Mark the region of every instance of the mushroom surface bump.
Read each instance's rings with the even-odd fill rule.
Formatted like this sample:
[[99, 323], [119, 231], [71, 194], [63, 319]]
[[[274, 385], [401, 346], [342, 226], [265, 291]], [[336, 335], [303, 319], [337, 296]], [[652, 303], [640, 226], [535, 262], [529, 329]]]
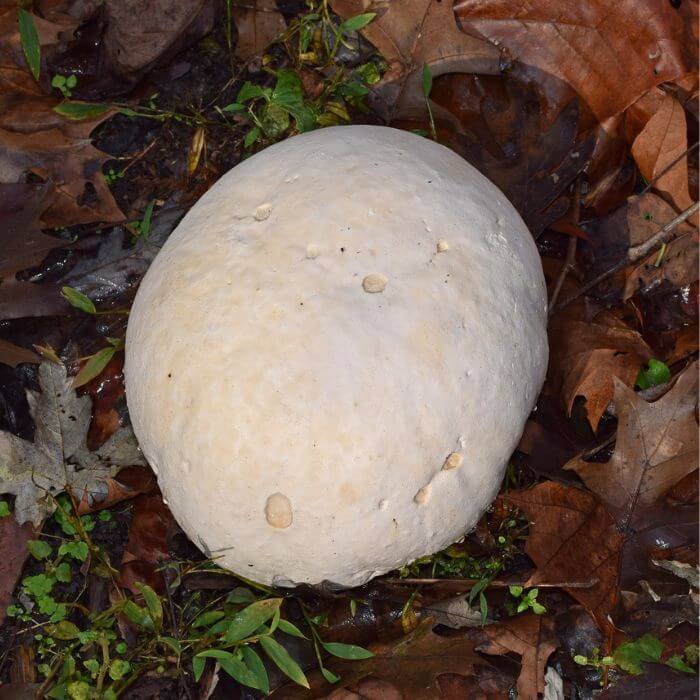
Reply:
[[471, 529], [497, 493], [506, 465], [543, 382], [547, 361], [545, 282], [535, 245], [520, 216], [497, 188], [455, 153], [423, 137], [386, 127], [350, 126], [323, 129], [285, 140], [240, 163], [217, 182], [187, 214], [161, 250], [141, 284], [128, 323], [125, 372], [128, 404], [136, 435], [176, 519], [197, 546], [223, 566], [264, 584], [329, 583], [350, 587], [446, 546]]

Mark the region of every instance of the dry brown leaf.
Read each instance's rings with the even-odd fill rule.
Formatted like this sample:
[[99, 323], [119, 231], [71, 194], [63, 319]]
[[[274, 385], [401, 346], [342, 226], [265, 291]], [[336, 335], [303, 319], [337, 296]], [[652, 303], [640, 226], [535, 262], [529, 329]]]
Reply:
[[0, 519], [0, 551], [2, 555], [0, 559], [0, 625], [4, 622], [6, 615], [6, 609], [11, 600], [11, 597], [29, 553], [27, 549], [27, 542], [36, 535], [36, 530], [30, 522], [19, 526], [13, 514]]
[[6, 340], [0, 339], [0, 362], [14, 367], [22, 363], [37, 363], [41, 361], [41, 357], [32, 350], [17, 345]]
[[0, 219], [3, 225], [3, 244], [0, 250], [0, 280], [13, 275], [17, 272], [40, 263], [51, 249], [68, 245], [66, 241], [42, 233], [39, 227], [39, 220], [43, 211], [49, 203], [50, 187], [46, 185], [35, 185], [23, 183], [0, 183]]
[[267, 47], [277, 39], [286, 30], [286, 23], [282, 15], [278, 10], [275, 0], [250, 0], [246, 2], [237, 2], [232, 2], [232, 13], [238, 33], [238, 39], [234, 52], [237, 58], [245, 62], [256, 56], [261, 55]]
[[331, 0], [332, 9], [344, 20], [366, 12], [377, 12], [378, 16], [362, 30], [362, 34], [371, 42], [389, 63], [389, 69], [372, 91], [373, 108], [388, 122], [397, 119], [423, 119], [427, 113], [422, 87], [422, 72], [424, 64], [428, 66], [433, 77], [449, 73], [467, 73], [498, 74], [502, 54], [495, 45], [483, 39], [467, 36], [458, 29], [450, 0], [405, 0], [401, 3], [366, 0]]
[[[42, 225], [47, 228], [98, 221], [115, 222], [124, 218], [102, 176], [102, 164], [109, 157], [90, 145], [89, 136], [93, 129], [112, 114], [109, 110], [96, 119], [72, 121], [59, 116], [53, 109], [59, 101], [53, 97], [44, 95], [25, 65], [20, 43], [17, 19], [17, 6], [8, 4], [0, 11], [0, 25], [0, 179], [5, 183], [22, 183], [29, 172], [50, 183], [51, 192], [47, 194], [47, 205], [41, 215]], [[53, 22], [35, 16], [35, 22], [43, 49], [56, 45], [62, 33], [69, 34], [79, 20], [57, 12], [52, 15]]]
[[579, 458], [570, 461], [565, 468], [575, 471], [592, 491], [598, 495], [612, 513], [626, 526], [632, 518], [636, 507], [650, 506], [685, 476], [698, 468], [697, 423], [695, 415], [697, 402], [698, 380], [698, 362], [687, 367], [667, 394], [653, 403], [646, 402], [618, 380], [615, 381], [615, 404], [619, 422], [615, 450], [609, 462], [603, 464], [587, 462]]
[[687, 149], [687, 129], [685, 111], [679, 102], [671, 95], [664, 95], [656, 110], [634, 141], [631, 151], [642, 175], [649, 181], [655, 180], [654, 185], [655, 190], [665, 195], [681, 212], [693, 203], [689, 193], [687, 157], [683, 157], [664, 174], [656, 179], [658, 175], [683, 154]]
[[562, 587], [593, 616], [601, 629], [614, 633], [614, 627], [609, 618], [617, 603], [619, 593], [618, 584], [618, 569], [623, 539], [613, 519], [594, 495], [581, 489], [549, 481], [539, 484], [531, 489], [511, 492], [501, 497], [525, 512], [532, 524], [525, 551], [538, 568], [530, 577], [526, 586], [536, 586], [543, 583], [596, 581], [591, 587]]
[[212, 0], [118, 0], [106, 0], [105, 5], [105, 15], [106, 29], [103, 41], [103, 59], [105, 71], [127, 79], [136, 79], [156, 62], [172, 56], [186, 45], [208, 33], [213, 25], [214, 15]]
[[489, 654], [502, 655], [513, 652], [521, 656], [521, 669], [517, 682], [518, 698], [537, 698], [539, 693], [545, 693], [545, 671], [548, 658], [559, 645], [554, 628], [554, 619], [530, 614], [525, 614], [488, 626], [483, 631], [488, 640], [477, 647], [477, 651]]
[[639, 333], [626, 325], [609, 312], [603, 311], [589, 323], [577, 313], [569, 313], [565, 310], [551, 319], [549, 330], [551, 352], [547, 391], [560, 395], [570, 415], [576, 396], [583, 396], [586, 400], [588, 418], [594, 431], [613, 396], [615, 378], [632, 387], [643, 364], [652, 356], [652, 352]]
[[678, 79], [697, 69], [697, 42], [694, 37], [697, 12], [697, 3], [683, 2], [677, 10], [666, 0], [651, 0], [642, 4], [633, 0], [611, 3], [606, 0], [592, 0], [582, 3], [577, 0], [544, 0], [534, 3], [514, 2], [510, 0], [459, 0], [455, 4], [455, 13], [465, 32], [494, 41], [505, 47], [521, 62], [532, 65], [559, 78], [573, 87], [600, 122], [620, 113], [654, 86]]

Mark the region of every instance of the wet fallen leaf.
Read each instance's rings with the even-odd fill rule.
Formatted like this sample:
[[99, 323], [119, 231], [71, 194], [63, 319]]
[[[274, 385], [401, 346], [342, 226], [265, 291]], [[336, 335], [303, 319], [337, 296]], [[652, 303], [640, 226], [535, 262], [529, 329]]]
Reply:
[[[458, 126], [458, 131], [448, 141], [455, 150], [501, 188], [519, 212], [535, 236], [565, 216], [570, 205], [569, 186], [586, 167], [593, 151], [594, 141], [591, 135], [582, 135], [580, 107], [574, 95], [562, 96], [566, 101], [561, 104], [553, 102], [552, 91], [559, 100], [559, 92], [547, 77], [527, 72], [518, 64], [504, 76], [447, 75], [436, 80], [431, 96], [434, 103], [442, 108], [441, 114], [449, 114]], [[551, 121], [542, 116], [551, 111], [555, 113]]]
[[26, 543], [35, 536], [36, 531], [32, 523], [25, 523], [20, 526], [14, 516], [10, 515], [0, 518], [0, 550], [3, 554], [0, 558], [0, 624], [4, 623], [6, 616], [6, 610], [9, 603], [25, 562], [29, 554]]
[[486, 640], [476, 647], [477, 651], [489, 654], [502, 655], [513, 651], [521, 657], [521, 669], [517, 683], [518, 696], [522, 698], [537, 698], [539, 693], [545, 693], [545, 669], [550, 655], [559, 645], [554, 628], [554, 619], [527, 613], [493, 625], [489, 625], [483, 630]]
[[37, 363], [41, 361], [41, 357], [31, 349], [24, 348], [6, 340], [0, 339], [0, 362], [7, 364], [14, 367], [22, 363]]
[[530, 577], [525, 587], [535, 586], [547, 582], [570, 582], [595, 581], [591, 587], [573, 588], [562, 586], [565, 591], [584, 606], [602, 629], [613, 633], [614, 626], [609, 617], [617, 604], [618, 596], [618, 570], [623, 537], [617, 529], [613, 519], [594, 495], [581, 489], [547, 481], [530, 489], [505, 494], [502, 498], [524, 511], [532, 524], [525, 551], [538, 567]]
[[234, 0], [231, 4], [231, 10], [238, 33], [238, 40], [235, 46], [235, 56], [245, 63], [255, 56], [261, 55], [268, 46], [283, 33], [286, 28], [286, 22], [278, 10], [275, 0], [250, 0], [250, 2], [238, 2]]
[[605, 699], [652, 700], [686, 700], [697, 696], [697, 678], [688, 675], [672, 669], [665, 665], [659, 664], [646, 664], [644, 675], [635, 677], [622, 679], [617, 683], [603, 692], [601, 697]]
[[583, 396], [586, 400], [588, 418], [594, 431], [613, 396], [615, 378], [627, 386], [633, 386], [641, 367], [652, 356], [652, 352], [639, 333], [626, 325], [610, 312], [602, 311], [589, 323], [579, 310], [565, 309], [551, 319], [549, 329], [551, 355], [548, 379], [548, 390], [561, 397], [570, 415], [576, 396]]
[[692, 3], [682, 3], [679, 9], [667, 2], [654, 2], [642, 8], [633, 0], [626, 0], [613, 4], [600, 0], [590, 0], [586, 3], [551, 1], [525, 5], [507, 0], [457, 0], [454, 10], [463, 30], [475, 36], [487, 38], [506, 48], [523, 63], [533, 65], [572, 86], [600, 122], [623, 111], [639, 97], [656, 85], [678, 79], [695, 70], [697, 65], [696, 41], [693, 35], [698, 7]]
[[121, 585], [138, 595], [139, 591], [137, 584], [144, 583], [150, 586], [161, 595], [164, 591], [164, 575], [159, 569], [170, 557], [169, 550], [169, 540], [178, 527], [171, 513], [164, 503], [160, 492], [156, 489], [154, 493], [141, 494], [133, 500], [133, 514], [127, 543], [123, 554], [119, 577]]
[[490, 74], [498, 74], [502, 54], [496, 46], [483, 39], [468, 36], [458, 30], [450, 0], [407, 0], [401, 3], [386, 3], [377, 7], [369, 0], [332, 0], [331, 7], [344, 20], [371, 11], [378, 11], [378, 16], [362, 30], [362, 34], [375, 46], [389, 64], [389, 69], [372, 90], [372, 105], [387, 122], [399, 119], [423, 119], [428, 115], [422, 87], [423, 66], [427, 66], [433, 77], [456, 72]]
[[[684, 109], [676, 99], [669, 95], [664, 95], [658, 108], [634, 141], [631, 151], [640, 171], [647, 181], [654, 181], [654, 189], [663, 194], [681, 211], [693, 203], [689, 193], [687, 157], [680, 157], [687, 151], [687, 127]], [[671, 167], [665, 174], [661, 173]]]
[[89, 397], [78, 397], [72, 387], [64, 366], [51, 363], [44, 363], [39, 366], [38, 376], [41, 393], [28, 391], [27, 396], [36, 426], [34, 443], [27, 441], [6, 432], [0, 432], [0, 458], [4, 466], [4, 472], [0, 481], [0, 493], [15, 494], [15, 515], [19, 523], [31, 522], [38, 527], [45, 516], [54, 511], [54, 505], [51, 496], [70, 487], [79, 499], [86, 492], [104, 490], [104, 479], [113, 475], [119, 466], [144, 463], [130, 429], [122, 428], [96, 453], [91, 452], [84, 446], [90, 420], [91, 404]]
[[696, 405], [698, 385], [698, 363], [692, 363], [680, 376], [673, 387], [665, 396], [653, 403], [645, 402], [619, 380], [615, 379], [615, 402], [619, 423], [615, 450], [609, 462], [603, 464], [585, 461], [579, 458], [573, 460], [564, 468], [574, 470], [592, 491], [598, 496], [625, 527], [632, 519], [636, 506], [650, 506], [685, 476], [698, 468]]

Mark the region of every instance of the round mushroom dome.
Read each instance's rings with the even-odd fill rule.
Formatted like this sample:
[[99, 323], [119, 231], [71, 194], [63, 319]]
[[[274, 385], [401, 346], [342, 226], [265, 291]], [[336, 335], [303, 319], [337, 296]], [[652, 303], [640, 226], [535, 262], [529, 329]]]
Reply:
[[287, 139], [246, 160], [224, 175], [185, 216], [149, 269], [138, 292], [128, 324], [125, 373], [128, 406], [137, 437], [176, 519], [195, 544], [225, 567], [264, 584], [323, 583], [352, 586], [447, 546], [471, 529], [497, 493], [507, 463], [543, 382], [547, 363], [546, 290], [539, 255], [525, 224], [500, 190], [454, 152], [423, 137], [386, 127], [349, 126], [328, 128]]

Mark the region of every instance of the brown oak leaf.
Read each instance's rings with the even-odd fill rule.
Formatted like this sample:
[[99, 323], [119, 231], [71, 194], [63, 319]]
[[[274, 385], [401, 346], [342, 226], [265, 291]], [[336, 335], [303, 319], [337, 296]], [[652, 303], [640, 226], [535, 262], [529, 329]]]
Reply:
[[[687, 149], [687, 128], [685, 112], [679, 101], [669, 95], [664, 95], [658, 107], [632, 144], [631, 152], [643, 176], [649, 181], [654, 181], [655, 190], [665, 195], [681, 211], [693, 204], [689, 191], [687, 157], [680, 157]], [[657, 178], [662, 171], [670, 167], [669, 171]]]
[[238, 40], [235, 47], [235, 55], [244, 62], [260, 54], [283, 33], [286, 28], [286, 23], [282, 15], [278, 10], [275, 0], [253, 0], [247, 3], [233, 2], [231, 11], [238, 31]]
[[389, 69], [372, 91], [372, 105], [387, 122], [397, 119], [423, 119], [427, 113], [422, 87], [422, 68], [427, 65], [433, 77], [449, 73], [467, 73], [498, 74], [501, 61], [501, 51], [492, 42], [463, 34], [456, 25], [451, 0], [405, 0], [401, 3], [366, 0], [331, 0], [332, 9], [344, 20], [366, 12], [377, 12], [378, 16], [362, 30], [362, 34], [371, 42], [389, 63]]
[[577, 396], [583, 396], [586, 400], [588, 418], [594, 431], [613, 396], [615, 378], [627, 385], [633, 385], [643, 364], [652, 356], [651, 350], [638, 332], [627, 326], [610, 312], [602, 311], [590, 322], [586, 321], [582, 314], [575, 311], [558, 314], [551, 319], [549, 330], [551, 358], [548, 379], [548, 391], [560, 395], [569, 413]]
[[517, 682], [518, 698], [537, 698], [539, 693], [545, 693], [545, 671], [548, 658], [559, 645], [554, 628], [554, 619], [527, 613], [484, 628], [485, 641], [475, 648], [487, 654], [503, 655], [513, 651], [521, 657], [521, 669]]
[[602, 0], [593, 0], [583, 3], [573, 0], [542, 1], [533, 3], [514, 2], [510, 0], [459, 0], [455, 4], [455, 12], [463, 30], [475, 36], [484, 37], [505, 47], [523, 63], [535, 66], [571, 85], [587, 104], [600, 123], [618, 114], [654, 86], [680, 78], [695, 70], [697, 65], [697, 41], [694, 35], [698, 4], [683, 2], [679, 11], [665, 0], [652, 0], [641, 5], [634, 0], [623, 0], [613, 3]]
[[515, 491], [501, 497], [525, 512], [531, 522], [530, 532], [526, 545], [526, 552], [538, 568], [526, 582], [527, 587], [547, 583], [576, 582], [580, 584], [593, 584], [580, 587], [561, 586], [564, 590], [581, 604], [595, 619], [601, 629], [614, 633], [614, 627], [609, 616], [616, 606], [619, 594], [618, 571], [623, 538], [617, 529], [615, 522], [594, 494], [575, 487], [567, 486], [550, 481], [539, 484], [531, 489]]
[[579, 457], [570, 461], [565, 467], [576, 472], [586, 484], [607, 506], [610, 511], [626, 526], [630, 521], [637, 506], [650, 506], [684, 477], [698, 468], [697, 422], [696, 415], [698, 384], [698, 362], [685, 369], [669, 392], [654, 403], [648, 403], [616, 379], [614, 400], [619, 422], [615, 450], [609, 462], [603, 464], [584, 461]]

